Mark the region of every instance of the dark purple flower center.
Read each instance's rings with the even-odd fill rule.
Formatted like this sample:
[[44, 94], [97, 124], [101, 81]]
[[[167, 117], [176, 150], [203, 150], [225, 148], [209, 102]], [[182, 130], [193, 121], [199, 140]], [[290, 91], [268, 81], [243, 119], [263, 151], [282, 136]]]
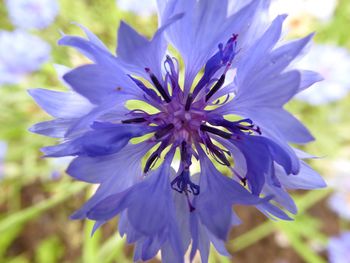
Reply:
[[[227, 120], [222, 116], [211, 117], [206, 106], [215, 105], [211, 100], [214, 94], [223, 86], [226, 74], [235, 56], [235, 51], [237, 35], [233, 35], [225, 45], [219, 44], [219, 51], [210, 58], [205, 66], [203, 75], [191, 94], [185, 94], [179, 84], [179, 72], [176, 59], [167, 57], [165, 63], [166, 74], [164, 80], [157, 78], [149, 67], [145, 69], [154, 88], [148, 88], [141, 80], [131, 77], [138, 86], [144, 91], [148, 101], [160, 111], [154, 114], [150, 114], [140, 109], [129, 112], [132, 118], [124, 120], [123, 123], [130, 124], [140, 124], [157, 127], [151, 140], [158, 142], [158, 147], [151, 153], [144, 167], [145, 174], [150, 170], [166, 148], [171, 145], [180, 149], [181, 157], [180, 167], [175, 178], [171, 181], [171, 188], [180, 193], [198, 195], [200, 191], [200, 186], [192, 182], [189, 170], [192, 157], [198, 158], [195, 148], [202, 144], [211, 156], [221, 164], [230, 167], [230, 152], [222, 146], [215, 142], [217, 137], [228, 140], [239, 140], [241, 136], [249, 134], [260, 134], [260, 129], [253, 124], [251, 120], [247, 119], [233, 122]], [[190, 211], [194, 209], [189, 200]], [[247, 179], [241, 178], [243, 183]]]

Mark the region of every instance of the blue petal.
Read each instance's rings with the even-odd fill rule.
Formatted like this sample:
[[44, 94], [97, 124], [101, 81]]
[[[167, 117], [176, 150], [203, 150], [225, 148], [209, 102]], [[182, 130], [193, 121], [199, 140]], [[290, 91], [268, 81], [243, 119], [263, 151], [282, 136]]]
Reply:
[[124, 65], [134, 72], [144, 77], [148, 78], [148, 74], [145, 72], [145, 68], [150, 68], [157, 77], [159, 79], [161, 79], [161, 66], [163, 57], [165, 53], [166, 47], [166, 43], [160, 38], [154, 39], [150, 41], [138, 33], [126, 23], [122, 21], [119, 28], [118, 35], [117, 56], [127, 65]]
[[149, 260], [156, 256], [157, 252], [159, 251], [164, 240], [160, 240], [158, 236], [154, 237], [148, 238], [143, 242], [142, 247], [141, 258], [144, 262], [145, 261]]
[[133, 228], [129, 221], [127, 217], [127, 211], [123, 211], [120, 216], [118, 223], [118, 227], [120, 234], [123, 237], [126, 233], [127, 237], [127, 241], [130, 245], [130, 243], [134, 243], [143, 238], [143, 236]]
[[116, 68], [112, 71], [108, 68], [98, 65], [84, 65], [73, 70], [64, 75], [64, 79], [74, 90], [88, 99], [95, 104], [100, 104], [105, 100], [107, 96], [122, 96], [125, 94], [138, 94], [142, 99], [141, 91], [129, 77], [123, 72], [120, 69]]
[[93, 44], [97, 46], [103, 50], [107, 51], [108, 53], [108, 49], [100, 39], [87, 28], [82, 25], [78, 23], [73, 23], [80, 27], [84, 32], [88, 38]]
[[191, 233], [193, 241], [192, 242], [192, 246], [190, 256], [190, 260], [192, 261], [193, 260], [197, 250], [199, 250], [202, 262], [208, 262], [210, 243], [207, 232], [208, 232], [203, 224], [200, 222], [198, 217], [196, 213], [193, 213], [190, 220], [191, 224]]
[[59, 45], [71, 46], [77, 49], [83, 54], [94, 62], [98, 64], [106, 66], [112, 68], [116, 66], [117, 65], [117, 61], [116, 57], [115, 57], [106, 50], [102, 48], [98, 45], [93, 42], [90, 41], [80, 37], [74, 36], [63, 36], [58, 42]]
[[251, 111], [249, 115], [261, 128], [263, 133], [265, 128], [266, 129], [270, 130], [282, 137], [289, 142], [294, 143], [303, 144], [314, 140], [314, 138], [304, 125], [298, 120], [288, 112], [283, 109], [276, 109], [262, 108], [257, 111]]
[[39, 134], [55, 138], [62, 138], [64, 137], [66, 132], [73, 123], [74, 119], [57, 119], [55, 120], [38, 123], [30, 127], [29, 131]]
[[138, 125], [113, 124], [111, 123], [99, 123], [95, 122], [92, 126], [93, 130], [88, 132], [75, 141], [80, 144], [79, 154], [85, 154], [91, 157], [112, 154], [117, 152], [124, 148], [131, 138], [141, 136], [151, 131], [148, 126]]
[[140, 125], [128, 125], [122, 124], [100, 123], [95, 122], [92, 126], [93, 130], [88, 131], [82, 136], [55, 146], [44, 147], [43, 150], [47, 157], [52, 157], [69, 156], [80, 155], [94, 157], [112, 154], [117, 152], [124, 148], [131, 138], [141, 136], [152, 131], [151, 127]]
[[289, 221], [294, 220], [286, 214], [283, 210], [276, 206], [270, 203], [263, 203], [259, 205], [257, 205], [257, 208], [268, 217], [271, 219], [279, 218], [280, 219]]
[[98, 119], [103, 121], [103, 115], [113, 112], [115, 117], [120, 119], [113, 120], [121, 120], [125, 114], [126, 113], [124, 104], [127, 99], [127, 96], [110, 96], [100, 105], [93, 108], [89, 111], [85, 112], [85, 113], [81, 118], [77, 119], [66, 133], [66, 137], [68, 137], [75, 134], [79, 134], [83, 131], [88, 130], [91, 124]]
[[184, 15], [180, 14], [177, 14], [170, 17], [168, 17], [165, 22], [158, 30], [150, 41], [138, 33], [127, 24], [122, 21], [118, 33], [118, 40], [117, 53], [119, 58], [123, 61], [123, 65], [131, 71], [148, 79], [148, 73], [146, 73], [145, 68], [150, 68], [157, 77], [158, 79], [162, 79], [162, 65], [163, 59], [167, 46], [167, 44], [163, 37], [164, 30], [170, 26]]
[[226, 42], [230, 35], [235, 34], [242, 34], [249, 29], [249, 23], [260, 5], [259, 1], [253, 1], [231, 17], [227, 18], [227, 1], [211, 0], [193, 1], [195, 0], [181, 0], [177, 1], [171, 0], [165, 5], [159, 1], [157, 2], [161, 12], [161, 21], [163, 24], [165, 19], [173, 14], [180, 13], [186, 13], [183, 18], [167, 29], [167, 33], [169, 40], [179, 51], [183, 57], [186, 69], [185, 86], [185, 91], [189, 92], [194, 78], [205, 63], [213, 54], [217, 49], [217, 45], [222, 42]]
[[286, 17], [285, 15], [280, 15], [273, 21], [271, 25], [267, 30], [261, 37], [250, 49], [245, 55], [250, 59], [242, 59], [240, 64], [239, 62], [237, 67], [237, 71], [238, 83], [242, 86], [241, 89], [246, 89], [245, 81], [249, 81], [252, 76], [259, 73], [257, 66], [259, 66], [259, 61], [264, 61], [268, 56], [270, 52], [280, 38], [282, 30], [282, 24]]
[[200, 216], [201, 222], [215, 235], [222, 240], [226, 240], [229, 231], [231, 226], [232, 218], [232, 213], [231, 208], [233, 204], [258, 204], [261, 200], [257, 197], [252, 195], [241, 185], [231, 179], [222, 175], [215, 167], [201, 149], [198, 149], [200, 155], [201, 165], [201, 174], [200, 181], [201, 193], [196, 199], [196, 207]]
[[280, 204], [282, 206], [290, 212], [294, 214], [298, 213], [297, 212], [297, 208], [296, 205], [293, 200], [287, 192], [281, 187], [277, 187], [272, 185], [266, 184], [263, 190], [263, 193], [268, 196], [273, 196], [273, 200]]
[[311, 34], [303, 38], [292, 41], [275, 49], [269, 54], [265, 60], [261, 60], [259, 64], [259, 70], [258, 74], [254, 75], [254, 82], [257, 83], [261, 80], [258, 79], [266, 78], [266, 76], [270, 76], [270, 78], [274, 78], [277, 75], [284, 71], [290, 64], [294, 60], [303, 52], [310, 42], [314, 34]]
[[132, 201], [132, 206], [129, 207], [128, 211], [128, 215], [130, 222], [135, 229], [146, 235], [153, 235], [164, 229], [169, 224], [170, 220], [171, 199], [170, 195], [171, 191], [169, 177], [169, 168], [170, 164], [163, 164], [153, 175], [149, 175], [149, 178], [137, 186], [137, 190], [134, 195], [130, 198]]
[[75, 118], [81, 116], [92, 109], [93, 105], [90, 103], [83, 97], [73, 92], [60, 92], [51, 90], [41, 89], [31, 89], [27, 91], [30, 92], [29, 93], [41, 108], [54, 117], [59, 118]]
[[[81, 219], [86, 217], [88, 212], [95, 206], [107, 197], [122, 192], [132, 186], [135, 182], [140, 180], [142, 175], [141, 164], [141, 160], [148, 148], [147, 144], [139, 147], [132, 147], [135, 145], [127, 145], [122, 152], [109, 156], [101, 157], [101, 162], [94, 169], [101, 168], [97, 173], [92, 174], [95, 170], [88, 171], [83, 167], [78, 167], [74, 164], [68, 168], [68, 174], [81, 180], [93, 183], [96, 182], [101, 183], [100, 186], [94, 195], [88, 201], [84, 206], [74, 213], [72, 217], [74, 219]], [[101, 166], [108, 160], [114, 163], [109, 162], [107, 166], [103, 170]], [[92, 162], [86, 169], [90, 167], [97, 162]], [[83, 164], [88, 165], [87, 162]]]
[[291, 72], [284, 73], [272, 79], [266, 79], [257, 83], [248, 84], [252, 86], [245, 86], [244, 89], [238, 89], [237, 96], [233, 99], [231, 103], [237, 111], [247, 109], [252, 109], [260, 107], [281, 107], [293, 97], [298, 91], [300, 84], [300, 73], [297, 71], [289, 71]]
[[[120, 193], [114, 194], [107, 197], [100, 202], [96, 205], [89, 211], [86, 213], [86, 217], [93, 220], [102, 221], [100, 220], [106, 221], [110, 220], [122, 211], [127, 208], [130, 203], [130, 200], [126, 197], [129, 195], [134, 191], [133, 188], [124, 191]], [[74, 219], [80, 219], [81, 215], [80, 211], [78, 211], [72, 215], [71, 218]]]
[[135, 180], [135, 176], [141, 176], [141, 159], [153, 145], [148, 143], [141, 143], [136, 145], [132, 144], [127, 145], [122, 151], [115, 154], [93, 158], [80, 156], [74, 159], [68, 168], [67, 173], [75, 179], [95, 184], [103, 183], [108, 180], [131, 181]]
[[283, 185], [288, 189], [306, 189], [304, 190], [323, 188], [327, 186], [323, 178], [315, 171], [308, 165], [304, 162], [301, 162], [301, 166], [300, 171], [297, 175], [287, 175], [281, 171], [277, 172], [276, 174]]
[[308, 88], [314, 84], [323, 80], [325, 79], [318, 73], [313, 71], [307, 70], [302, 70], [300, 71], [301, 77], [301, 81], [299, 89], [299, 93], [300, 92]]
[[[244, 156], [246, 164], [246, 176], [249, 185], [251, 189], [252, 193], [258, 195], [261, 191], [265, 183], [266, 176], [271, 178], [275, 175], [271, 169], [274, 161], [282, 165], [288, 175], [293, 171], [292, 166], [292, 159], [288, 152], [283, 148], [276, 143], [272, 141], [267, 138], [260, 136], [256, 136], [246, 135], [237, 140], [231, 140], [232, 144], [236, 146], [240, 150]], [[228, 145], [229, 149], [233, 148]]]

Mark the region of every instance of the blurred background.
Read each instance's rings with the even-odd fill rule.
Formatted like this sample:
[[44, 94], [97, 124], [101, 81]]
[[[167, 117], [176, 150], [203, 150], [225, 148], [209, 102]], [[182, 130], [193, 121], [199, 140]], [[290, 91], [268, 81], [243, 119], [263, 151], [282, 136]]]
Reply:
[[[87, 63], [75, 50], [55, 45], [61, 34], [81, 34], [79, 27], [70, 22], [77, 22], [87, 27], [101, 38], [111, 50], [115, 50], [116, 32], [120, 21], [124, 20], [149, 38], [158, 27], [153, 1], [139, 0], [0, 0], [0, 188], [0, 263], [35, 263], [78, 262], [89, 263], [132, 262], [133, 247], [125, 244], [124, 239], [115, 233], [117, 220], [108, 223], [91, 238], [92, 221], [69, 221], [69, 215], [83, 204], [93, 190], [88, 185], [71, 180], [64, 172], [70, 159], [43, 159], [39, 150], [42, 146], [55, 144], [54, 140], [30, 133], [27, 129], [33, 124], [50, 119], [29, 97], [27, 89], [40, 87], [59, 90], [65, 89], [58, 76], [62, 68], [54, 64], [61, 64], [71, 67]], [[287, 39], [303, 36], [313, 31], [317, 32], [311, 52], [297, 62], [301, 68], [310, 69], [320, 72], [326, 81], [315, 85], [287, 105], [288, 109], [306, 124], [317, 139], [302, 149], [319, 157], [311, 161], [312, 166], [326, 179], [329, 188], [323, 190], [294, 192], [293, 195], [299, 208], [299, 213], [293, 222], [275, 222], [267, 219], [254, 209], [247, 207], [237, 207], [243, 223], [232, 230], [231, 239], [226, 246], [233, 256], [230, 260], [211, 252], [210, 262], [279, 263], [293, 263], [306, 262], [319, 263], [328, 262], [345, 263], [350, 262], [350, 157], [350, 4], [350, 0], [277, 0], [272, 3], [271, 15], [290, 13], [285, 30]], [[151, 262], [160, 262], [156, 259]]]

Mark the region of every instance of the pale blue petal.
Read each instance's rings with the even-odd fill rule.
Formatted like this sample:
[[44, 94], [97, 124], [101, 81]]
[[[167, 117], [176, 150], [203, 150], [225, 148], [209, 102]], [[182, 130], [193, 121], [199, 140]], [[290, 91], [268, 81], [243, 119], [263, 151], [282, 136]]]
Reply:
[[64, 75], [64, 79], [74, 90], [88, 99], [95, 104], [100, 104], [109, 96], [123, 96], [126, 94], [134, 94], [138, 95], [142, 98], [141, 90], [137, 87], [135, 83], [121, 71], [117, 67], [113, 70], [99, 65], [94, 64], [92, 65], [85, 65], [77, 68], [71, 71]]
[[283, 171], [279, 171], [276, 175], [284, 186], [288, 189], [303, 189], [307, 190], [312, 189], [323, 188], [327, 186], [323, 178], [315, 171], [308, 165], [305, 162], [301, 161], [301, 163], [300, 172], [296, 175], [286, 175]]
[[324, 80], [324, 78], [318, 73], [313, 71], [307, 70], [302, 70], [300, 71], [301, 77], [301, 81], [299, 89], [299, 93], [300, 92], [306, 89], [316, 83]]
[[39, 106], [49, 114], [57, 118], [74, 118], [79, 117], [91, 110], [93, 106], [90, 102], [80, 95], [73, 92], [60, 92], [51, 90], [43, 89], [31, 89], [27, 91], [33, 98]]
[[56, 120], [41, 122], [36, 124], [29, 128], [29, 131], [39, 134], [55, 138], [62, 138], [66, 135], [65, 134], [69, 128], [74, 122], [74, 119], [54, 119]]
[[[102, 183], [108, 180], [125, 181], [127, 185], [131, 186], [132, 182], [138, 178], [140, 179], [141, 175], [141, 160], [148, 150], [153, 147], [153, 144], [145, 142], [136, 145], [130, 144], [125, 147], [122, 152], [106, 156], [97, 157], [93, 158], [80, 156], [73, 160], [66, 172], [75, 179], [95, 184]], [[123, 170], [118, 169], [123, 166]]]

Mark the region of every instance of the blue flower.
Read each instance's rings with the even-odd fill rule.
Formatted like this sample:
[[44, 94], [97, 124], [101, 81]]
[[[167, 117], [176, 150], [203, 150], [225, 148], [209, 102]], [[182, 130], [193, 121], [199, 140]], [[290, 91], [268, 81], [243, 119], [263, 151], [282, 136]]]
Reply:
[[337, 164], [343, 166], [337, 166], [344, 168], [346, 172], [345, 171], [343, 175], [340, 171], [334, 177], [329, 179], [329, 184], [333, 189], [334, 191], [328, 200], [328, 205], [330, 209], [343, 219], [350, 221], [350, 192], [349, 194], [350, 181], [347, 175], [346, 162], [337, 161]]
[[133, 0], [117, 0], [116, 2], [118, 7], [123, 10], [128, 11], [130, 11], [136, 14], [143, 16], [149, 16], [156, 13], [157, 9], [155, 0], [145, 0], [141, 1]]
[[6, 4], [11, 22], [16, 26], [20, 28], [27, 29], [41, 29], [45, 28], [51, 24], [54, 20], [58, 13], [59, 9], [57, 0], [6, 0]]
[[3, 178], [4, 174], [4, 170], [5, 166], [4, 164], [5, 158], [7, 151], [7, 143], [4, 141], [0, 141], [0, 179]]
[[346, 76], [350, 70], [350, 54], [347, 49], [331, 45], [315, 45], [311, 51], [297, 64], [302, 68], [309, 68], [317, 71], [321, 73], [324, 79], [324, 81], [317, 83], [310, 88], [299, 94], [296, 98], [312, 105], [320, 105], [337, 101], [347, 96], [350, 91], [350, 79]]
[[350, 251], [350, 232], [343, 232], [342, 234], [336, 237], [334, 237], [330, 238], [328, 245], [328, 252], [329, 262], [332, 263], [344, 263], [349, 261]]
[[[304, 50], [312, 36], [279, 45], [284, 15], [276, 17], [270, 24], [265, 21], [270, 1], [255, 1], [232, 9], [228, 16], [227, 1], [170, 0], [158, 2], [160, 27], [151, 40], [146, 39], [125, 23], [121, 23], [118, 34], [117, 56], [111, 54], [102, 42], [88, 30], [81, 26], [88, 38], [64, 35], [59, 44], [76, 48], [94, 62], [68, 71], [61, 78], [72, 89], [67, 92], [38, 89], [30, 90], [31, 95], [41, 107], [56, 119], [34, 125], [30, 131], [60, 139], [60, 144], [42, 148], [47, 157], [76, 156], [66, 172], [74, 178], [100, 186], [88, 202], [72, 215], [73, 220], [87, 218], [97, 221], [93, 231], [115, 216], [120, 215], [119, 232], [127, 237], [127, 242], [136, 244], [134, 260], [149, 260], [161, 250], [163, 262], [184, 262], [184, 254], [191, 244], [191, 259], [199, 250], [203, 262], [207, 262], [210, 243], [223, 255], [229, 255], [224, 246], [229, 230], [241, 221], [231, 208], [237, 204], [255, 206], [269, 217], [290, 220], [285, 210], [295, 214], [297, 209], [287, 189], [312, 189], [326, 186], [322, 178], [302, 160], [312, 157], [287, 143], [304, 144], [314, 139], [307, 129], [283, 107], [294, 95], [321, 79], [318, 74], [310, 71], [290, 70], [288, 66]], [[175, 59], [167, 49], [170, 42], [182, 56]], [[191, 174], [191, 168], [199, 162], [199, 174]], [[179, 167], [171, 168], [176, 156], [180, 158]], [[225, 176], [216, 168], [219, 164], [230, 176]], [[178, 60], [184, 61], [185, 71], [181, 73]], [[139, 101], [136, 107], [130, 102]]]
[[6, 31], [0, 31], [0, 84], [16, 84], [27, 74], [37, 70], [48, 60], [51, 49], [49, 45], [38, 37], [20, 30], [17, 30], [12, 32]]

